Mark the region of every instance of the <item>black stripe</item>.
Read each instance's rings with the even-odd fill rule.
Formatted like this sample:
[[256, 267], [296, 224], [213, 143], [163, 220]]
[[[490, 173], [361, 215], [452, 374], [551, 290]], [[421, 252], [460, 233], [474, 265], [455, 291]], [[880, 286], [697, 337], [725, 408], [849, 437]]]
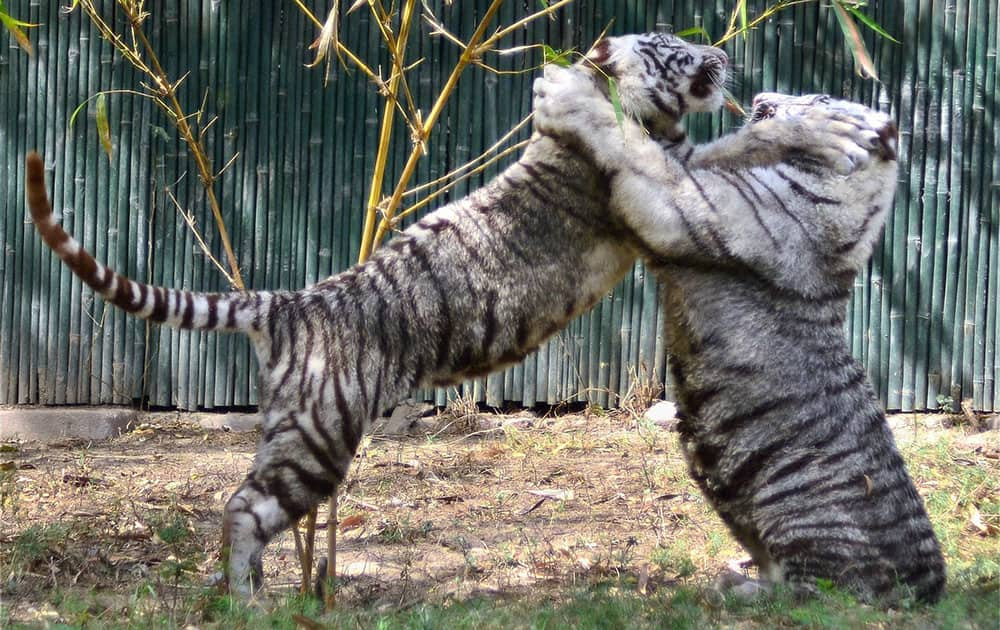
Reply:
[[[229, 300], [228, 307], [226, 326], [227, 329], [237, 329], [236, 320], [236, 313], [239, 303], [234, 298], [233, 300]], [[274, 305], [274, 298], [272, 300], [269, 312], [273, 313]], [[271, 337], [273, 340], [273, 335]], [[270, 317], [269, 322], [270, 324]]]
[[354, 419], [344, 395], [341, 383], [341, 374], [338, 370], [333, 376], [333, 380], [336, 406], [340, 417], [343, 440], [349, 454], [353, 455], [356, 451], [361, 437], [354, 426]]
[[748, 410], [735, 413], [723, 418], [715, 419], [713, 423], [715, 431], [725, 434], [732, 432], [749, 423], [758, 421], [764, 416], [774, 411], [793, 405], [800, 405], [803, 401], [800, 395], [787, 394], [775, 397], [758, 404]]
[[180, 327], [184, 329], [190, 329], [194, 315], [194, 300], [192, 294], [188, 291], [183, 292], [184, 304], [184, 311]]
[[204, 297], [206, 297], [208, 311], [207, 320], [205, 326], [205, 330], [214, 330], [218, 322], [218, 308], [219, 294], [209, 294]]
[[448, 364], [454, 330], [454, 325], [449, 300], [439, 279], [435, 273], [425, 251], [414, 242], [410, 244], [409, 250], [412, 257], [424, 270], [428, 281], [438, 294], [438, 299], [440, 327], [439, 326], [436, 360], [436, 366], [439, 371]]
[[775, 485], [786, 477], [799, 473], [811, 463], [816, 460], [819, 454], [815, 449], [807, 448], [801, 454], [779, 464], [775, 469], [768, 471], [767, 476], [763, 479], [762, 484], [770, 486]]
[[151, 321], [161, 322], [165, 321], [167, 317], [167, 313], [165, 289], [158, 287], [153, 287], [154, 306], [150, 316]]
[[817, 242], [812, 234], [810, 229], [806, 226], [798, 215], [790, 211], [784, 200], [776, 193], [774, 189], [758, 176], [755, 170], [752, 170], [746, 174], [752, 178], [771, 195], [773, 199], [777, 202], [777, 206], [773, 206], [775, 209], [780, 211], [796, 223], [806, 240], [816, 246]]
[[817, 204], [836, 205], [840, 205], [840, 201], [819, 195], [809, 190], [793, 178], [784, 172], [777, 165], [772, 169], [778, 176], [785, 180], [793, 191], [806, 199], [811, 203]]
[[757, 222], [761, 227], [771, 242], [772, 247], [776, 250], [780, 250], [781, 246], [778, 240], [764, 221], [759, 212], [757, 206], [744, 191], [740, 184], [739, 180], [736, 180], [736, 176], [721, 170], [714, 170], [715, 173], [727, 181], [739, 194], [744, 200]]
[[[324, 423], [324, 418], [320, 413], [318, 405], [314, 404], [310, 411], [311, 417], [315, 430], [324, 443], [328, 452], [334, 457], [338, 457], [338, 450], [336, 442]], [[322, 397], [322, 392], [319, 393]]]
[[303, 307], [303, 323], [306, 335], [305, 339], [304, 350], [305, 356], [301, 357], [298, 361], [301, 365], [301, 373], [299, 381], [300, 386], [299, 409], [300, 413], [305, 411], [309, 400], [311, 397], [311, 385], [313, 378], [309, 373], [309, 356], [314, 350], [314, 334], [312, 318], [310, 313]]

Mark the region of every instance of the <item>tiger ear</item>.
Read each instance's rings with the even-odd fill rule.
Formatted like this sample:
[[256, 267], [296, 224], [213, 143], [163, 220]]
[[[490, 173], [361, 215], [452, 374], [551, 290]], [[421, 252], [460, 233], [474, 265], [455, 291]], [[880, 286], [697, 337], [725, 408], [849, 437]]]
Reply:
[[608, 38], [604, 38], [597, 42], [585, 57], [585, 61], [603, 70], [606, 70], [605, 65], [609, 62], [611, 54], [611, 44]]

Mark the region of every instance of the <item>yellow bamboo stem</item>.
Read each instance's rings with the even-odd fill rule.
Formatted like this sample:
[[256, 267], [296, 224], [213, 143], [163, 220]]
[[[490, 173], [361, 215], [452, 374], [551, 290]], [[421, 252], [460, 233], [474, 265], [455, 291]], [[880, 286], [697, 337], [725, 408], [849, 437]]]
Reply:
[[392, 224], [392, 219], [409, 182], [415, 171], [418, 162], [423, 152], [423, 145], [429, 137], [431, 131], [441, 114], [448, 99], [455, 88], [462, 73], [467, 66], [478, 58], [481, 44], [488, 26], [504, 0], [493, 0], [469, 42], [460, 57], [422, 127], [416, 131], [417, 139], [395, 189], [384, 210], [384, 215], [373, 238], [370, 243], [363, 239], [362, 248], [369, 251], [382, 240]]
[[389, 81], [387, 102], [384, 110], [375, 165], [366, 208], [366, 214], [358, 260], [363, 263], [370, 256], [375, 242], [372, 238], [375, 227], [379, 202], [391, 145], [392, 130], [396, 109], [395, 105], [400, 81], [403, 74], [403, 65], [402, 61], [412, 21], [413, 9], [417, 0], [408, 0], [404, 8], [400, 28], [400, 35], [392, 52], [394, 68]]

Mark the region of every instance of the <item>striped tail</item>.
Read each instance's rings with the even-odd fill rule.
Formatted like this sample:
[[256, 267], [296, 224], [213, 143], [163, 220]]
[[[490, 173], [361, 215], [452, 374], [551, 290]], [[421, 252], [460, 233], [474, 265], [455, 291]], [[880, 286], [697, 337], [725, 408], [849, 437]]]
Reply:
[[270, 293], [193, 293], [188, 291], [164, 288], [136, 282], [99, 263], [55, 222], [45, 186], [43, 158], [33, 151], [27, 157], [27, 200], [35, 227], [44, 241], [78, 277], [110, 303], [140, 318], [178, 328], [204, 330], [251, 332], [259, 327], [258, 314], [266, 307]]

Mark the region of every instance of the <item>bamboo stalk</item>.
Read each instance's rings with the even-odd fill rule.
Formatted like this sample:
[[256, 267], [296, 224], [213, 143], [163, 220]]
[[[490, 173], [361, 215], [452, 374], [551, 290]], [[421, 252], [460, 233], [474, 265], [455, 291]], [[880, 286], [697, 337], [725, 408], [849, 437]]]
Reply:
[[935, 11], [935, 23], [931, 30], [933, 39], [931, 54], [932, 83], [940, 97], [940, 111], [936, 129], [929, 130], [935, 137], [936, 153], [933, 158], [934, 165], [929, 175], [926, 189], [934, 196], [928, 195], [928, 200], [933, 212], [934, 247], [930, 302], [928, 308], [929, 329], [927, 360], [927, 389], [923, 408], [937, 409], [939, 396], [946, 396], [950, 393], [942, 386], [941, 349], [944, 336], [943, 317], [947, 268], [948, 228], [947, 206], [948, 202], [948, 137], [952, 116], [951, 112], [952, 88], [949, 72], [952, 66], [950, 51], [945, 39], [954, 29], [955, 10], [953, 5], [942, 11]]
[[970, 52], [972, 56], [968, 61], [973, 79], [971, 96], [972, 112], [971, 124], [972, 132], [971, 151], [965, 151], [969, 161], [968, 172], [970, 227], [969, 233], [970, 257], [969, 315], [967, 315], [965, 342], [971, 350], [971, 388], [966, 390], [965, 397], [971, 396], [976, 409], [984, 408], [985, 342], [986, 309], [989, 250], [989, 236], [984, 230], [990, 226], [990, 219], [981, 179], [976, 177], [976, 166], [984, 163], [987, 158], [984, 154], [986, 140], [984, 88], [986, 83], [985, 54], [988, 46], [989, 10], [990, 2], [978, 0], [973, 3], [975, 8], [974, 21], [975, 46]]
[[441, 114], [445, 104], [457, 85], [458, 80], [465, 69], [480, 53], [480, 45], [484, 39], [487, 26], [502, 3], [502, 0], [492, 0], [480, 23], [462, 54], [425, 121], [422, 128], [416, 131], [417, 141], [404, 167], [398, 183], [384, 210], [384, 215], [371, 243], [362, 243], [362, 253], [370, 252], [373, 246], [381, 241], [390, 226], [396, 210], [421, 155], [422, 145], [429, 139], [430, 133]]

